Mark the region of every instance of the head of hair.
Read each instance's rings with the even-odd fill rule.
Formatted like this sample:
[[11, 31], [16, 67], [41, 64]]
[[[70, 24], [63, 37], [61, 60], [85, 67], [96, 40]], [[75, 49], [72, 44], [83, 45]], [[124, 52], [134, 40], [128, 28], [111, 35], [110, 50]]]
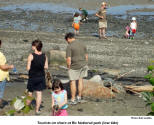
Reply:
[[82, 10], [82, 8], [79, 8], [79, 10]]
[[41, 42], [38, 38], [38, 40], [35, 40], [31, 43], [33, 44], [31, 45], [36, 47], [37, 51], [41, 51], [43, 46], [42, 41]]
[[0, 39], [0, 47], [2, 43], [2, 42]]
[[62, 91], [64, 88], [60, 80], [58, 79], [54, 79], [53, 81], [52, 90], [54, 91], [56, 89], [61, 88]]
[[69, 34], [68, 32], [65, 36], [65, 40], [69, 39], [67, 38], [71, 39], [75, 37], [74, 33], [69, 32]]
[[79, 15], [79, 13], [77, 11], [74, 15], [74, 17], [78, 17]]

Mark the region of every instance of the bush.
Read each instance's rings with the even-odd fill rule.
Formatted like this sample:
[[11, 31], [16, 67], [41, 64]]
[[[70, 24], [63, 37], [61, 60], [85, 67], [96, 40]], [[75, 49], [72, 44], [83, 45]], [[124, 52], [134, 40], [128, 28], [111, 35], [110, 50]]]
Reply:
[[[153, 100], [154, 96], [154, 89], [153, 92], [143, 92], [142, 94], [143, 98], [146, 102], [147, 103], [146, 106], [150, 106], [151, 108], [151, 112], [150, 112], [146, 115], [150, 115], [154, 116], [154, 104]], [[148, 74], [145, 76], [146, 80], [147, 78], [149, 82], [153, 87], [154, 85], [154, 65], [150, 65], [146, 68], [148, 69]]]

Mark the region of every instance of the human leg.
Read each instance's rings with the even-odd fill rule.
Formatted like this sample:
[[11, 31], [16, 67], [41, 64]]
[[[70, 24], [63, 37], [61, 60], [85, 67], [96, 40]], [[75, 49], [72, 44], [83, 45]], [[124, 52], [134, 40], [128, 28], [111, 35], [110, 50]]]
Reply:
[[5, 79], [4, 81], [0, 82], [0, 103], [2, 103], [2, 99], [3, 97], [6, 84], [6, 83]]
[[73, 79], [70, 83], [71, 95], [71, 101], [74, 101], [75, 100], [76, 90], [76, 81], [74, 80]]
[[106, 28], [104, 26], [102, 29], [103, 38], [107, 38], [106, 35]]
[[102, 28], [99, 28], [99, 38], [102, 38]]
[[76, 33], [76, 35], [79, 35], [79, 30], [77, 30]]
[[36, 91], [36, 109], [35, 110], [37, 114], [39, 111], [40, 106], [42, 101], [42, 91]]
[[83, 79], [82, 78], [78, 80], [78, 97], [81, 97], [82, 96], [83, 84]]
[[[27, 99], [26, 101], [26, 105], [30, 105], [32, 101], [31, 99]], [[33, 92], [32, 94], [32, 92], [28, 92], [28, 96], [31, 97], [32, 97]]]

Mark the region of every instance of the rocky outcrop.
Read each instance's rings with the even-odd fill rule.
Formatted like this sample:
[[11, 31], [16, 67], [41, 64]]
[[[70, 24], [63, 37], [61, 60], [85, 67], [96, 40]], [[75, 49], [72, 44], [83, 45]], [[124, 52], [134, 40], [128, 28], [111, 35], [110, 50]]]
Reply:
[[57, 50], [51, 50], [48, 52], [47, 53], [49, 65], [54, 66], [62, 66], [60, 65], [65, 66], [66, 64], [66, 52], [65, 51]]

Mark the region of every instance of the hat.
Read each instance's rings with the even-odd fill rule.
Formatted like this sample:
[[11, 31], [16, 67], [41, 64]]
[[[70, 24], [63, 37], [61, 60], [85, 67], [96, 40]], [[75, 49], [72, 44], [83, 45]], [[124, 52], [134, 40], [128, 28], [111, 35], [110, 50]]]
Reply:
[[132, 20], [135, 21], [136, 19], [136, 17], [132, 17]]
[[101, 5], [106, 5], [106, 2], [102, 2]]

